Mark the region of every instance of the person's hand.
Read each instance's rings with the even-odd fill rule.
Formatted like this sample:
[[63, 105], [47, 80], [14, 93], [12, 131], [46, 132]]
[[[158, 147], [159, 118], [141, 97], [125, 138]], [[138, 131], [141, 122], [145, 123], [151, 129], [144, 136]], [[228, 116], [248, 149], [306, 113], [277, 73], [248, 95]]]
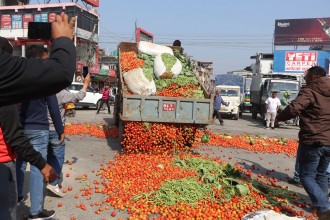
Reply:
[[59, 144], [63, 143], [65, 139], [65, 134], [64, 133], [60, 135], [62, 136], [59, 137]]
[[52, 22], [52, 39], [54, 40], [60, 37], [67, 37], [71, 39], [72, 41], [73, 37], [74, 30], [75, 24], [75, 17], [72, 17], [69, 23], [68, 19], [68, 15], [63, 13], [60, 15], [56, 15], [55, 19], [56, 20]]
[[57, 173], [56, 172], [52, 166], [51, 166], [47, 163], [44, 168], [40, 171], [43, 176], [46, 183], [49, 183], [55, 181], [58, 177]]
[[83, 77], [83, 81], [85, 85], [86, 84], [89, 85], [91, 81], [91, 80], [89, 72], [84, 79]]

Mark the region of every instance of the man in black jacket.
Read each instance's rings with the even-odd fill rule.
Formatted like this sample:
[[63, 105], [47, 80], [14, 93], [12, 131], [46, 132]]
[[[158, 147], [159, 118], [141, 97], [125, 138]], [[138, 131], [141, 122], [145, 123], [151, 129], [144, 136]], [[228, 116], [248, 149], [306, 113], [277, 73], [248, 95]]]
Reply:
[[16, 176], [14, 160], [16, 153], [32, 164], [39, 168], [44, 177], [46, 182], [53, 182], [57, 176], [53, 168], [46, 163], [40, 153], [36, 152], [25, 137], [19, 121], [18, 113], [16, 105], [10, 105], [24, 100], [43, 97], [57, 92], [69, 85], [72, 81], [75, 67], [75, 49], [72, 40], [73, 36], [74, 18], [69, 23], [67, 14], [57, 15], [52, 25], [52, 37], [53, 41], [50, 59], [41, 62], [37, 60], [28, 60], [12, 56], [12, 47], [4, 39], [0, 39], [0, 177], [0, 219], [16, 220], [16, 214], [17, 193], [16, 180]]

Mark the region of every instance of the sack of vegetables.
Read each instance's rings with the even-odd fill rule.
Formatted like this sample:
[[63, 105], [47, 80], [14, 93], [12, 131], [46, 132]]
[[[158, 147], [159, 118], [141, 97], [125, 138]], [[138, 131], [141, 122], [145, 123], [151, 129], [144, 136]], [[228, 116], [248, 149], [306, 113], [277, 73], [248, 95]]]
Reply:
[[154, 71], [156, 78], [161, 79], [169, 79], [177, 77], [181, 72], [182, 70], [182, 65], [181, 63], [175, 56], [168, 53], [163, 53], [163, 54], [156, 56], [154, 60]]

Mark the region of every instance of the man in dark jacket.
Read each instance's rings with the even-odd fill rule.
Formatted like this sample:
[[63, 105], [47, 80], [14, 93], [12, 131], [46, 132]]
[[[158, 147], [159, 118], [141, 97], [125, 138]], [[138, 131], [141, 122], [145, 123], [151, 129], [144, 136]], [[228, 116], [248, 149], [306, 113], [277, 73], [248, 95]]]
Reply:
[[13, 48], [6, 39], [0, 37], [0, 141], [0, 215], [0, 219], [12, 220], [16, 219], [17, 191], [15, 165], [14, 161], [16, 153], [39, 169], [44, 177], [46, 182], [53, 182], [57, 177], [56, 173], [52, 167], [47, 164], [45, 159], [43, 159], [40, 153], [36, 152], [25, 137], [19, 121], [18, 113], [16, 105], [10, 105], [24, 100], [43, 97], [46, 95], [54, 94], [69, 85], [72, 81], [75, 68], [75, 48], [72, 42], [75, 21], [74, 17], [68, 24], [68, 16], [64, 14], [56, 16], [56, 20], [52, 25], [52, 47], [50, 59], [41, 63], [35, 60], [29, 60], [12, 56]]
[[285, 121], [293, 118], [299, 115], [300, 119], [299, 125], [300, 129], [299, 135], [300, 153], [297, 155], [299, 164], [300, 179], [313, 204], [316, 209], [320, 220], [330, 219], [330, 206], [328, 194], [328, 179], [327, 170], [330, 160], [330, 80], [326, 75], [326, 71], [322, 68], [318, 66], [309, 68], [305, 76], [306, 83], [306, 87], [302, 88], [295, 100], [281, 112], [277, 118], [280, 121]]

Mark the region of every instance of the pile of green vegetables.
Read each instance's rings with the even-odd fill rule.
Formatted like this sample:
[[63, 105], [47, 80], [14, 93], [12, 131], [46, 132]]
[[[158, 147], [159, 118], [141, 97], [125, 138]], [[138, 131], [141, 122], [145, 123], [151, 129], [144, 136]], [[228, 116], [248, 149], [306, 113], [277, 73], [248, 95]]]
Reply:
[[[199, 81], [193, 73], [190, 60], [183, 54], [178, 51], [179, 50], [174, 50], [174, 56], [181, 62], [182, 66], [182, 71], [179, 76], [171, 79], [156, 79], [154, 72], [154, 61], [155, 57], [150, 55], [144, 54], [138, 54], [138, 58], [144, 60], [143, 72], [146, 78], [150, 81], [154, 80], [156, 85], [157, 91], [167, 88], [170, 84], [176, 84], [180, 87], [187, 85], [199, 85]], [[165, 53], [161, 55], [163, 61], [166, 66], [166, 71], [170, 71], [169, 67], [174, 65], [176, 59], [168, 54]], [[193, 98], [197, 98], [202, 99], [205, 97], [201, 88], [193, 91]]]

